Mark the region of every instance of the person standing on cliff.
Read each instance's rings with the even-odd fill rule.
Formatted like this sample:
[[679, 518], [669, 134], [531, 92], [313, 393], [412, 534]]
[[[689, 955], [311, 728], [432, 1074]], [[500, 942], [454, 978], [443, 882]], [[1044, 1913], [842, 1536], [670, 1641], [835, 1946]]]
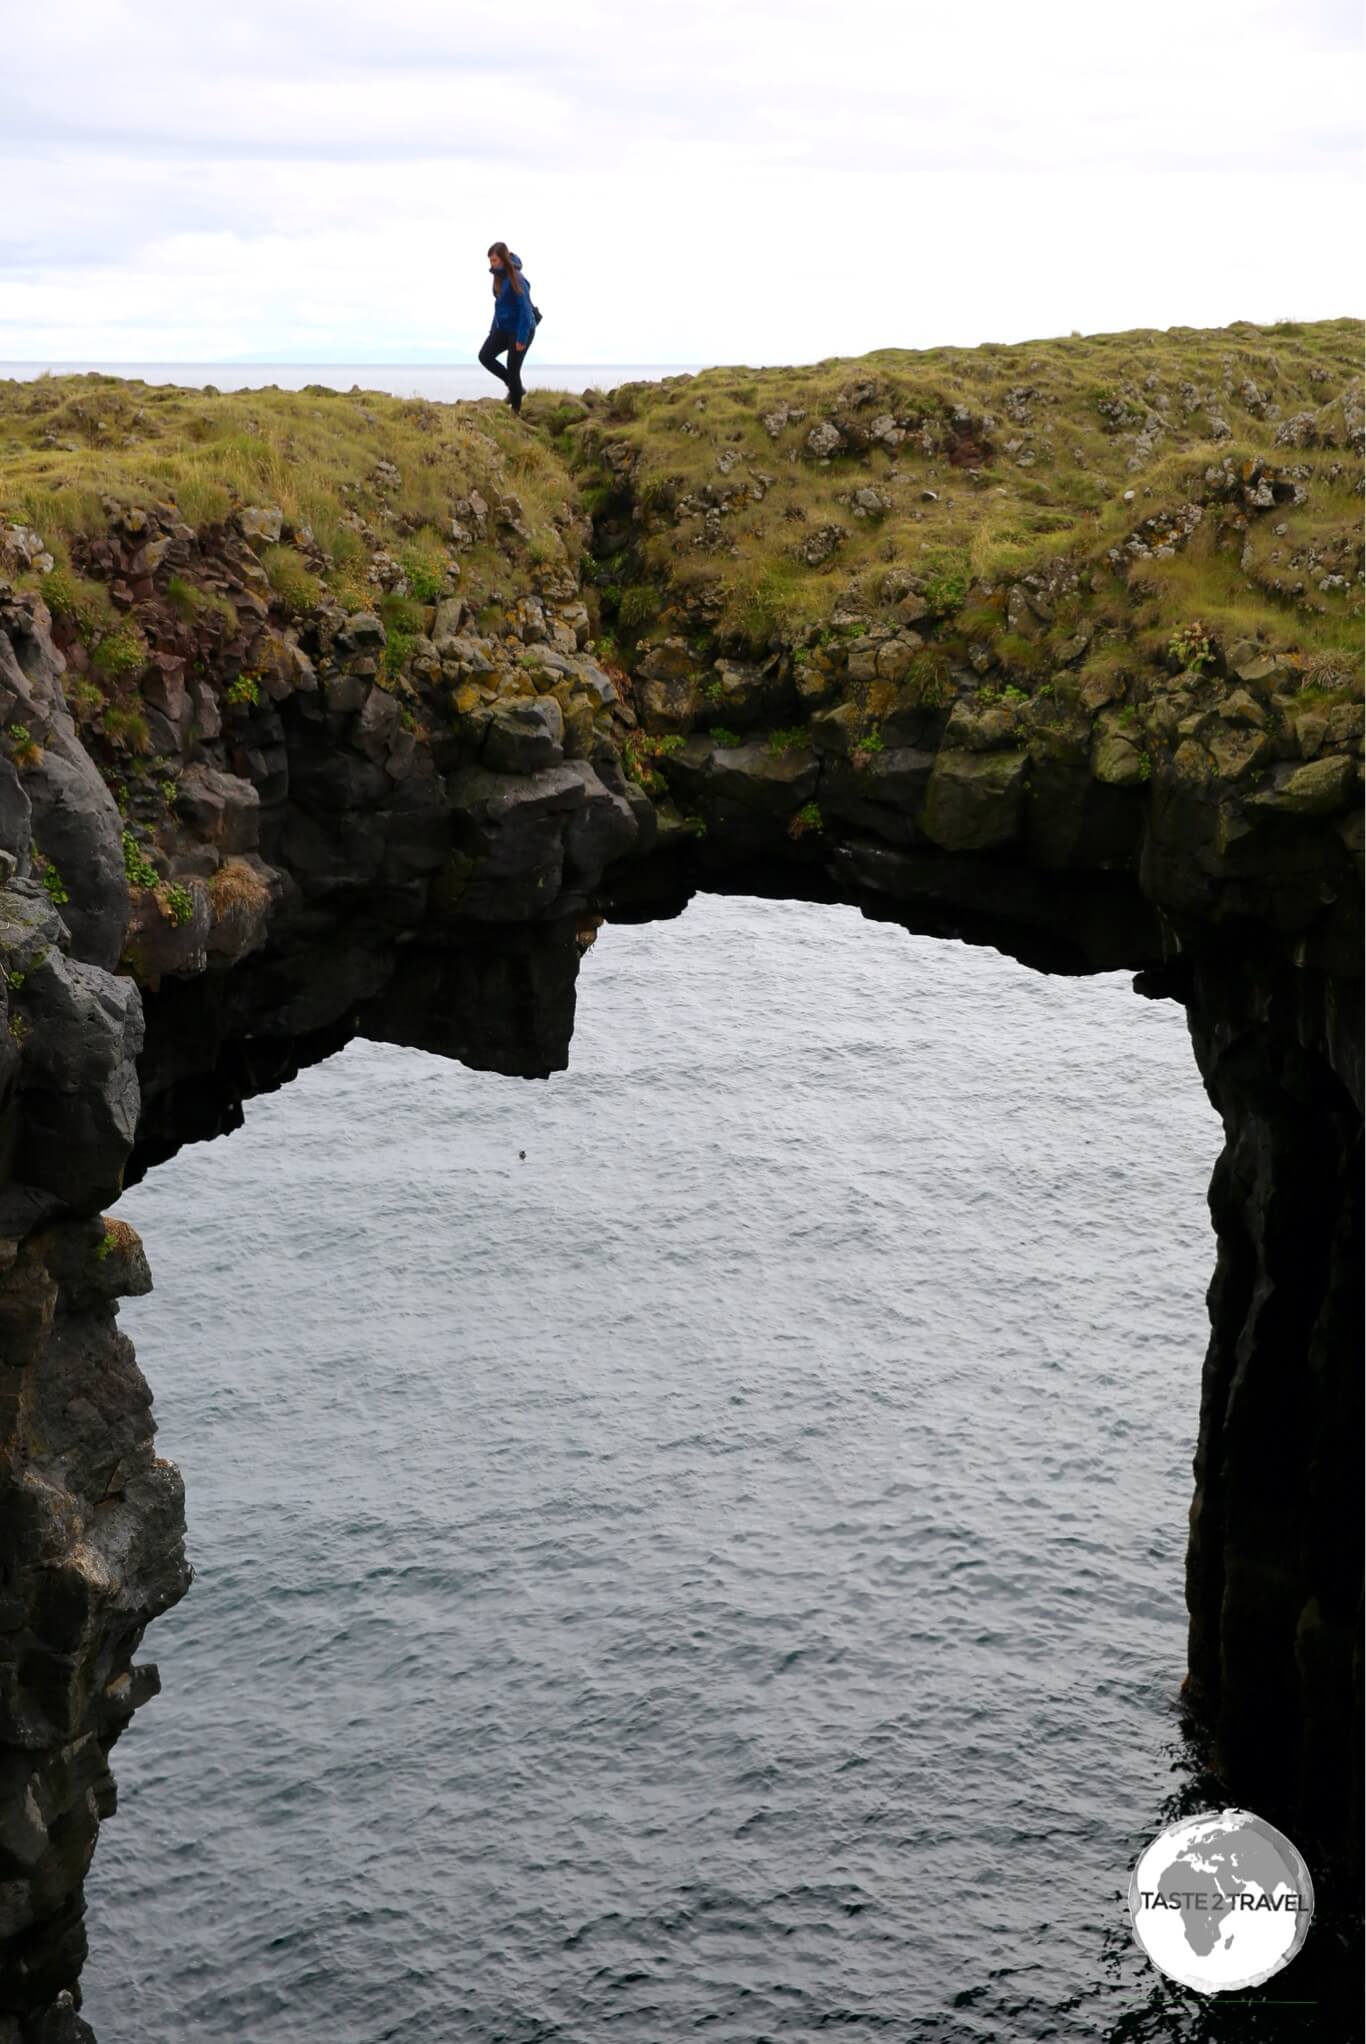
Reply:
[[[479, 354], [480, 364], [506, 384], [513, 413], [520, 413], [524, 396], [521, 371], [526, 351], [534, 337], [537, 319], [519, 257], [510, 252], [505, 242], [497, 241], [487, 250], [495, 300], [493, 326]], [[507, 369], [502, 368], [497, 357], [507, 355]]]

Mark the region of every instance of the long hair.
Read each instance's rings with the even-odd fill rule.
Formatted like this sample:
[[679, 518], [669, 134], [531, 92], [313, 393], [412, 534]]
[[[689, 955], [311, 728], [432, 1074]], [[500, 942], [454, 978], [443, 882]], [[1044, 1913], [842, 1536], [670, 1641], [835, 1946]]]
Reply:
[[[514, 259], [505, 241], [497, 241], [488, 248], [489, 257], [496, 255], [502, 260], [503, 273], [508, 279], [514, 292], [522, 296], [524, 288]], [[495, 280], [495, 290], [497, 289], [499, 280]]]

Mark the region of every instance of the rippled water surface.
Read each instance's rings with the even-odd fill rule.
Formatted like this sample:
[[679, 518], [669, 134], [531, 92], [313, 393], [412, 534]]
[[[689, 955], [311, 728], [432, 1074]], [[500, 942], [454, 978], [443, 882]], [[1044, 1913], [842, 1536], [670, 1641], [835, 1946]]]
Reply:
[[1197, 2035], [1130, 1945], [1120, 1896], [1182, 1768], [1172, 1705], [1185, 1660], [1181, 1577], [1212, 1243], [1204, 1197], [1219, 1130], [1198, 1082], [1180, 1009], [1135, 998], [1125, 979], [1047, 980], [985, 951], [913, 938], [844, 909], [706, 899], [666, 926], [607, 929], [583, 966], [572, 1070], [540, 1085], [474, 1073], [417, 1053], [360, 1044], [249, 1110], [244, 1132], [174, 1159], [119, 1207], [146, 1235], [158, 1292], [123, 1309], [157, 1399], [162, 1447], [186, 1472], [195, 1587], [147, 1639], [166, 1686], [118, 1747], [121, 1813], [105, 1830], [91, 1879], [88, 2011], [104, 2044], [377, 2044], [377, 2040], [936, 2039]]

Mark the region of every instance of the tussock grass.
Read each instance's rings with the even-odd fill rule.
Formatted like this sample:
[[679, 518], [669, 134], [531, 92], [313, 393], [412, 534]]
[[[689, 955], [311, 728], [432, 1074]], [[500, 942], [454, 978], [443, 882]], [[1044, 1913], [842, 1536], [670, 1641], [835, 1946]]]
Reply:
[[[1362, 325], [1346, 320], [1265, 328], [1242, 324], [1211, 332], [1179, 328], [965, 349], [879, 350], [860, 358], [789, 368], [730, 367], [623, 388], [594, 403], [587, 421], [564, 429], [595, 515], [610, 514], [620, 495], [607, 454], [626, 449], [636, 462], [631, 490], [647, 531], [641, 553], [652, 573], [697, 583], [696, 558], [710, 561], [725, 598], [719, 626], [744, 635], [794, 638], [844, 590], [865, 601], [890, 563], [932, 579], [944, 559], [963, 562], [970, 582], [993, 586], [1060, 557], [1094, 558], [1124, 538], [1145, 517], [1203, 494], [1205, 468], [1259, 456], [1287, 464], [1309, 459], [1319, 478], [1351, 454], [1276, 448], [1277, 420], [1321, 408], [1361, 373]], [[1357, 520], [1350, 480], [1313, 486], [1307, 516], [1321, 542]], [[844, 530], [834, 558], [809, 567], [798, 556], [803, 538], [827, 522]], [[812, 457], [806, 437], [825, 420], [845, 431], [846, 446], [824, 462]], [[1275, 595], [1260, 582], [1244, 589], [1243, 606], [1269, 628], [1279, 615]], [[867, 444], [867, 427], [885, 413], [910, 425], [900, 445]], [[854, 516], [853, 492], [872, 485], [887, 503], [880, 517]], [[723, 505], [721, 547], [705, 532], [706, 503]], [[740, 494], [752, 483], [761, 502]]]
[[[497, 405], [487, 402], [444, 406], [372, 392], [283, 391], [272, 388], [216, 396], [91, 374], [0, 383], [0, 518], [35, 526], [64, 567], [70, 564], [70, 541], [105, 528], [109, 505], [172, 506], [197, 530], [221, 525], [245, 504], [278, 505], [289, 529], [307, 528], [327, 563], [328, 577], [358, 576], [377, 545], [408, 558], [418, 583], [433, 595], [445, 570], [445, 541], [458, 501], [477, 489], [492, 509], [512, 491], [542, 561], [569, 561], [561, 530], [573, 487], [561, 460]], [[306, 565], [290, 566], [278, 554], [267, 567], [279, 597], [304, 600]], [[485, 560], [489, 593], [527, 584], [496, 545]]]

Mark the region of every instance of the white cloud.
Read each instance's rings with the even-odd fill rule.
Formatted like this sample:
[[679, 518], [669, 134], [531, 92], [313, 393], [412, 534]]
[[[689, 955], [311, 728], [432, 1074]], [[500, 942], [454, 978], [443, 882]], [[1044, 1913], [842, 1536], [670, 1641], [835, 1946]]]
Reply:
[[788, 360], [907, 344], [1352, 311], [1344, 251], [1354, 215], [1360, 28], [1342, 0], [1154, 0], [1138, 15], [1071, 0], [912, 9], [902, 0], [693, 0], [687, 13], [594, 0], [572, 11], [542, 0], [508, 11], [393, 0], [381, 12], [314, 0], [245, 0], [223, 15], [107, 0], [57, 0], [10, 18], [0, 178], [10, 198], [0, 230], [0, 359], [212, 360], [241, 355], [326, 360], [469, 359], [487, 327], [484, 247], [501, 235], [521, 250], [547, 318], [537, 350], [556, 361]]

